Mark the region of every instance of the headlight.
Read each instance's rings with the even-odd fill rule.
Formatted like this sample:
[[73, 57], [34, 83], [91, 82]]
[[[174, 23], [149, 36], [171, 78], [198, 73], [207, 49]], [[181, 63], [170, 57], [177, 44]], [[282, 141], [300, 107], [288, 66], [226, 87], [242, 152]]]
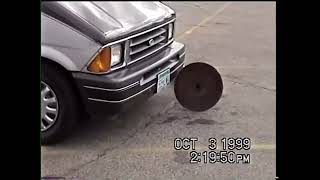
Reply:
[[168, 39], [171, 39], [173, 37], [174, 31], [173, 27], [173, 23], [170, 23], [168, 29]]
[[121, 49], [121, 45], [112, 45], [114, 46], [103, 48], [89, 65], [88, 68], [89, 71], [97, 73], [102, 72], [106, 72], [111, 69], [111, 67], [116, 65], [120, 63], [121, 61], [121, 53], [122, 55]]
[[111, 67], [115, 65], [120, 63], [121, 59], [121, 45], [114, 45], [116, 46], [111, 46]]

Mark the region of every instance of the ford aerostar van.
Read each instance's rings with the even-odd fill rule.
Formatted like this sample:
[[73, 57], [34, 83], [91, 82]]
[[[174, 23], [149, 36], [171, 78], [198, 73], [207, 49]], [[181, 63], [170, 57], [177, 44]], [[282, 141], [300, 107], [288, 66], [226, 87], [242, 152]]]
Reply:
[[185, 46], [174, 39], [174, 34], [176, 15], [172, 9], [160, 2], [66, 2], [61, 1], [57, 2], [41, 2], [41, 143], [45, 144], [57, 142], [70, 132], [77, 119], [81, 117], [82, 111], [94, 115], [118, 112], [126, 106], [132, 106], [133, 102], [142, 101], [160, 91], [172, 82], [184, 65]]

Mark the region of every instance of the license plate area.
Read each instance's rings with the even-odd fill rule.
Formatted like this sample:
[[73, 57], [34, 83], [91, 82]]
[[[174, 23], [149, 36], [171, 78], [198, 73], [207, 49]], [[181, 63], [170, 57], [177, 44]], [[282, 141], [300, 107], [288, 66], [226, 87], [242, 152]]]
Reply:
[[166, 69], [158, 74], [157, 77], [157, 93], [164, 89], [165, 87], [169, 85], [170, 81], [170, 69], [168, 69], [170, 68]]

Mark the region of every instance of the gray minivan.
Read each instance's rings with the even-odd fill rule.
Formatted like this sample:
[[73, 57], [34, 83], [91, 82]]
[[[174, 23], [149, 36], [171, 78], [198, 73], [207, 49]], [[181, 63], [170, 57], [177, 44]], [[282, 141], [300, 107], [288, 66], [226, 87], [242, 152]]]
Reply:
[[41, 2], [41, 143], [45, 144], [57, 142], [70, 132], [72, 127], [83, 112], [95, 115], [118, 112], [126, 106], [130, 106], [137, 101], [142, 101], [166, 87], [177, 75], [184, 65], [185, 46], [174, 39], [174, 34], [176, 15], [172, 9], [160, 2], [75, 2]]

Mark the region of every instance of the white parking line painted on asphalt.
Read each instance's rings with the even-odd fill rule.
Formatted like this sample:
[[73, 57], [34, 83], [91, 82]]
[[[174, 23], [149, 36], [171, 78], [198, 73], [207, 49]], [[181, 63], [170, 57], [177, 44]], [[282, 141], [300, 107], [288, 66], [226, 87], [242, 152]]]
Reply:
[[204, 19], [198, 24], [192, 27], [177, 37], [176, 39], [179, 40], [186, 36], [190, 34], [195, 30], [206, 23], [210, 20], [214, 18], [222, 12], [230, 5], [232, 4], [232, 2], [228, 2], [226, 3], [213, 14], [209, 16]]

